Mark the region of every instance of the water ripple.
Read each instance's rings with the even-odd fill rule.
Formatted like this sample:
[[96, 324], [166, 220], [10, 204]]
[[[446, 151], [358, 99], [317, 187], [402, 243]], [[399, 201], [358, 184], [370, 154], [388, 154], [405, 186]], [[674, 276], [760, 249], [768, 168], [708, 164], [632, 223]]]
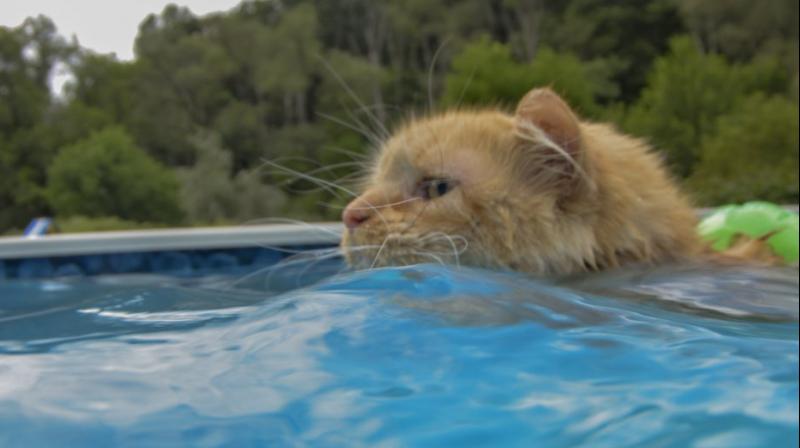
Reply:
[[170, 278], [102, 278], [60, 283], [6, 282], [0, 288], [0, 446], [108, 446], [112, 445], [209, 446], [629, 446], [768, 446], [798, 439], [798, 270], [716, 269], [684, 266], [620, 271], [546, 282], [514, 274], [422, 265], [412, 267], [341, 274], [279, 294], [270, 284], [274, 277], [189, 282]]

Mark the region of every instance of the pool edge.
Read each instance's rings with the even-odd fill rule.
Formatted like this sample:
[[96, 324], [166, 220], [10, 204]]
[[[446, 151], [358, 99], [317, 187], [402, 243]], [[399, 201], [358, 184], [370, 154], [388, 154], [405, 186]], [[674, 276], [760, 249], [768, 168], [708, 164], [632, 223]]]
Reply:
[[62, 256], [67, 256], [129, 252], [138, 252], [256, 247], [283, 247], [301, 245], [333, 245], [338, 244], [343, 227], [340, 223], [325, 222], [304, 224], [278, 224], [226, 227], [180, 228], [133, 231], [115, 231], [51, 235], [33, 238], [21, 237], [0, 237], [0, 260]]

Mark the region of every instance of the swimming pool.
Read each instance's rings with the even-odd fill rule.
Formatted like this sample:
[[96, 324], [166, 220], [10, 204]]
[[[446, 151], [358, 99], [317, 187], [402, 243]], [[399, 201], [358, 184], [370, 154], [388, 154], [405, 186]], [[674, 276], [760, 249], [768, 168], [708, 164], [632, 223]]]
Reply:
[[[181, 262], [157, 264], [142, 254], [139, 266], [181, 269], [113, 271], [112, 254], [96, 254], [97, 275], [88, 275], [84, 258], [73, 258], [70, 276], [20, 275], [19, 260], [6, 263], [7, 278], [0, 283], [0, 446], [750, 446], [798, 445], [798, 270], [680, 266], [627, 270], [547, 282], [516, 274], [429, 265], [348, 273], [337, 258], [260, 256], [231, 249], [185, 252]], [[226, 263], [207, 261], [219, 253], [230, 255]], [[53, 275], [64, 259], [43, 268]], [[266, 267], [240, 261], [260, 259]]]

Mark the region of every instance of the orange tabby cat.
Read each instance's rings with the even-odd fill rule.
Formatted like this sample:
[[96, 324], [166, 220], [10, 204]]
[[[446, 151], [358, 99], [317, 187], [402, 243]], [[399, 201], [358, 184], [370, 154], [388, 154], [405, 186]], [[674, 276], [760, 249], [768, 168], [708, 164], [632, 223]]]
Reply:
[[702, 250], [696, 234], [696, 216], [693, 208], [671, 180], [659, 157], [641, 140], [621, 134], [609, 126], [581, 121], [563, 100], [550, 89], [534, 89], [521, 100], [513, 116], [499, 111], [453, 111], [409, 123], [385, 143], [364, 192], [349, 204], [342, 216], [347, 228], [342, 244], [348, 262], [356, 268], [426, 262], [444, 262], [491, 268], [511, 269], [539, 275], [557, 275], [610, 268], [633, 262], [657, 263], [690, 257]]

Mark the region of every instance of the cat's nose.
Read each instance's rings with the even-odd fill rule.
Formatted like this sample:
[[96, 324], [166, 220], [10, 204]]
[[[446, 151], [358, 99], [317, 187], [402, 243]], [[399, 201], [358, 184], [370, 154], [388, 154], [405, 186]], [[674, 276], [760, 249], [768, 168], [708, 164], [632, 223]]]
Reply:
[[349, 230], [352, 230], [356, 228], [360, 225], [369, 220], [372, 215], [372, 209], [366, 206], [359, 201], [352, 201], [345, 209], [342, 214], [342, 219], [344, 223]]

